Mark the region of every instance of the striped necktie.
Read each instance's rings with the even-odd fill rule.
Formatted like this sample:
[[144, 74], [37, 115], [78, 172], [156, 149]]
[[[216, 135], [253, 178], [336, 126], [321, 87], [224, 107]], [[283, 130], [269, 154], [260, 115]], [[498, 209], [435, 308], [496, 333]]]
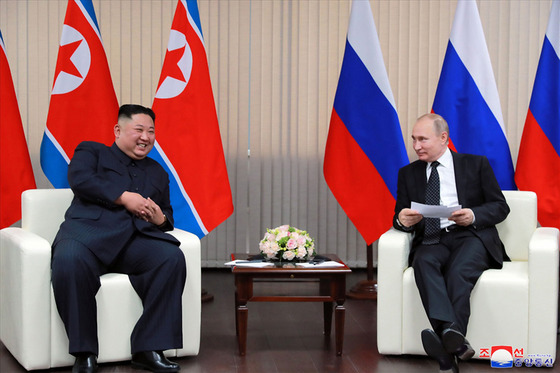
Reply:
[[[429, 205], [440, 205], [440, 183], [439, 174], [436, 167], [440, 164], [438, 161], [434, 161], [431, 165], [431, 173], [427, 184], [426, 191], [425, 203]], [[428, 245], [439, 243], [440, 233], [440, 218], [426, 218], [425, 225], [425, 229], [423, 241], [422, 243]]]

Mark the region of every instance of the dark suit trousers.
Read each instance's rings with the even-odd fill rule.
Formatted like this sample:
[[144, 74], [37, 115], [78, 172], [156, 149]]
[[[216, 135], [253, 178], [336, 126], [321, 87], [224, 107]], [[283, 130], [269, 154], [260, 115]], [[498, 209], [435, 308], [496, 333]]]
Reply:
[[128, 274], [133, 287], [140, 297], [143, 305], [143, 314], [137, 322], [131, 336], [131, 353], [154, 350], [164, 350], [182, 347], [182, 322], [181, 299], [186, 277], [185, 257], [179, 247], [171, 243], [137, 234], [131, 239], [113, 263], [105, 265], [86, 247], [78, 241], [64, 239], [53, 248], [52, 269], [52, 281], [56, 304], [60, 315], [64, 323], [69, 340], [69, 353], [90, 352], [98, 354], [97, 325], [97, 310], [95, 296], [100, 286], [100, 276], [109, 272]]
[[434, 330], [440, 333], [443, 323], [455, 323], [462, 333], [466, 334], [468, 321], [470, 316], [470, 295], [473, 288], [481, 274], [490, 267], [490, 258], [481, 240], [466, 229], [442, 233], [439, 245], [421, 245], [416, 247], [412, 264], [416, 282], [424, 308]]

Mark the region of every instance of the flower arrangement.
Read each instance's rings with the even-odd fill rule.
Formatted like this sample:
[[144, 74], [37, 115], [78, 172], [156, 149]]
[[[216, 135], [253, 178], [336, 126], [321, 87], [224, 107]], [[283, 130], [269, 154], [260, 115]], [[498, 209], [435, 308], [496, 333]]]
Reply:
[[268, 260], [291, 261], [301, 260], [302, 261], [310, 260], [315, 254], [314, 240], [309, 236], [307, 232], [288, 225], [283, 225], [273, 229], [268, 229], [263, 238], [260, 242], [259, 247], [261, 254]]

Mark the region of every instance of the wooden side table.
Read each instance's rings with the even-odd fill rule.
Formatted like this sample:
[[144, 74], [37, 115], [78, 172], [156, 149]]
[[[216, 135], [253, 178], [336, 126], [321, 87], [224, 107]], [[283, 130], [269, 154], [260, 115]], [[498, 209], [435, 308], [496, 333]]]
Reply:
[[[330, 336], [331, 330], [333, 307], [334, 303], [335, 325], [336, 352], [339, 357], [342, 353], [344, 332], [345, 309], [344, 304], [346, 295], [346, 275], [352, 271], [336, 255], [328, 254], [328, 258], [345, 265], [340, 267], [329, 267], [307, 268], [295, 267], [287, 268], [280, 265], [272, 267], [257, 268], [234, 266], [231, 271], [234, 275], [236, 290], [235, 298], [236, 318], [236, 331], [240, 355], [244, 356], [246, 352], [248, 313], [247, 303], [250, 301], [255, 302], [323, 302], [324, 326], [324, 336]], [[319, 279], [319, 294], [311, 295], [264, 295], [254, 296], [253, 287], [255, 278], [263, 281], [277, 279], [291, 280], [304, 279]], [[232, 254], [232, 260], [241, 259], [246, 259], [251, 255], [245, 254]]]

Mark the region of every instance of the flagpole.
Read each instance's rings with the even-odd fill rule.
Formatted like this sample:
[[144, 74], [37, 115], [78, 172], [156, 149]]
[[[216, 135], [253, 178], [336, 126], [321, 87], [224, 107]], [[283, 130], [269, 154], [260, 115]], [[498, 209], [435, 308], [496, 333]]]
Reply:
[[351, 288], [351, 290], [347, 293], [347, 297], [352, 299], [365, 300], [377, 300], [377, 283], [374, 279], [373, 256], [373, 251], [372, 244], [366, 245], [367, 259], [367, 279], [359, 282]]

